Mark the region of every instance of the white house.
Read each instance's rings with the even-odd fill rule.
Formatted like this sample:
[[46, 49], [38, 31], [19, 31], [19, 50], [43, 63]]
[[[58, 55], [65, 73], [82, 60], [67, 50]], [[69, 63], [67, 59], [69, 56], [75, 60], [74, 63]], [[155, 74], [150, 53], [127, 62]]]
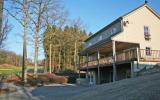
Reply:
[[136, 76], [136, 73], [142, 69], [146, 68], [150, 68], [160, 62], [160, 18], [159, 14], [154, 11], [147, 3], [146, 3], [128, 13], [120, 17], [114, 21], [110, 24], [106, 26], [90, 37], [85, 41], [85, 49], [79, 54], [80, 58], [83, 56], [87, 57], [85, 62], [80, 61], [79, 68], [78, 66], [79, 71], [85, 71], [86, 73], [87, 78], [90, 82], [91, 83], [95, 84], [96, 83], [105, 83], [132, 77]]

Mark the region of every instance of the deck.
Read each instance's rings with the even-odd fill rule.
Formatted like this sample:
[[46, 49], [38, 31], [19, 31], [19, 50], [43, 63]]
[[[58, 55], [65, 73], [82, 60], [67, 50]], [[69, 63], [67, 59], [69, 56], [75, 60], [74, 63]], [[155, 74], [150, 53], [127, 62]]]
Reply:
[[[127, 62], [135, 61], [139, 60], [141, 62], [160, 62], [160, 50], [151, 50], [147, 56], [146, 54], [146, 50], [142, 49], [140, 51], [139, 49], [137, 53], [137, 50], [131, 50], [126, 52], [120, 53], [116, 55], [116, 63]], [[101, 58], [98, 60], [99, 59], [91, 61], [90, 61], [83, 63], [80, 64], [79, 69], [95, 68], [99, 66], [103, 66], [112, 65], [113, 61], [112, 62], [112, 57], [103, 57], [105, 58]]]

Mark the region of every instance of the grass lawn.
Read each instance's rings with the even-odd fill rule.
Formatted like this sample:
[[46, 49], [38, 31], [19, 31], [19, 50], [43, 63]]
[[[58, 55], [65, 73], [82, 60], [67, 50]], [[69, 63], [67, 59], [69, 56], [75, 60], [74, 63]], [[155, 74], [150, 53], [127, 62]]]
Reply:
[[[20, 67], [12, 67], [10, 68], [0, 68], [0, 75], [14, 75], [19, 73], [20, 71], [21, 73], [22, 68]], [[27, 69], [29, 73], [33, 73], [34, 71], [34, 67], [27, 67]], [[43, 68], [45, 67], [38, 67], [38, 72], [42, 73], [44, 69]]]
[[0, 68], [0, 74], [3, 75], [14, 75], [18, 73], [19, 72], [21, 72], [21, 67], [14, 67], [12, 68]]

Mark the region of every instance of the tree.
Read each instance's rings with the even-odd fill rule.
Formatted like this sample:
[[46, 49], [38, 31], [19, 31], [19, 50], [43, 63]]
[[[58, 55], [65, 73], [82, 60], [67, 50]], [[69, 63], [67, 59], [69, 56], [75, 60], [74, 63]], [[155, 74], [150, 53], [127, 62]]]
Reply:
[[[38, 52], [39, 44], [41, 41], [41, 37], [43, 32], [42, 32], [46, 27], [47, 26], [50, 24], [59, 24], [60, 22], [59, 20], [63, 14], [64, 13], [60, 3], [58, 0], [33, 0], [31, 6], [32, 10], [31, 11], [32, 15], [31, 18], [32, 24], [34, 27], [33, 31], [35, 29], [34, 35], [33, 35], [35, 39], [34, 38], [35, 46], [34, 60], [35, 66], [34, 71], [35, 75], [37, 72], [37, 68], [38, 56]], [[52, 47], [51, 45], [50, 48]]]
[[26, 0], [9, 0], [11, 1], [7, 1], [11, 4], [9, 8], [5, 8], [5, 9], [9, 14], [10, 15], [18, 21], [23, 27], [23, 50], [22, 65], [22, 81], [26, 83], [27, 81], [27, 72], [26, 67], [27, 63], [26, 65], [27, 57], [27, 36], [28, 26], [29, 14], [29, 10], [30, 2], [32, 1]]
[[[75, 62], [74, 60], [75, 58], [76, 60], [78, 51], [82, 50], [83, 48], [83, 41], [88, 37], [86, 31], [83, 30], [74, 26], [66, 26], [62, 29], [57, 26], [50, 26], [52, 27], [48, 27], [44, 33], [44, 42], [43, 42], [46, 58], [49, 62], [50, 60], [50, 55], [52, 55], [52, 66], [56, 67], [54, 69], [60, 70], [69, 69], [75, 69]], [[49, 44], [52, 43], [52, 53], [50, 53], [50, 48]], [[45, 38], [51, 36], [51, 33], [52, 35], [51, 39], [49, 38]], [[54, 36], [53, 34], [54, 32]], [[76, 43], [76, 47], [75, 45]]]
[[5, 40], [6, 40], [8, 33], [11, 31], [12, 27], [9, 23], [8, 21], [8, 17], [5, 11], [5, 14], [3, 14], [3, 0], [1, 0], [0, 3], [0, 48], [2, 48]]

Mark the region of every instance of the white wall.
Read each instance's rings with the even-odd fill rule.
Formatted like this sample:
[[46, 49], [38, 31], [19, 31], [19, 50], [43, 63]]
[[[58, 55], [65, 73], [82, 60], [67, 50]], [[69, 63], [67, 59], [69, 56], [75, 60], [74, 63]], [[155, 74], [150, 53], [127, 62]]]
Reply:
[[137, 62], [135, 60], [133, 63], [134, 67], [134, 69], [133, 67], [134, 72], [138, 72], [145, 68], [148, 69], [152, 68], [157, 64], [159, 63], [157, 62], [139, 62], [137, 67]]
[[[160, 50], [160, 44], [159, 46], [160, 40], [160, 19], [153, 14], [146, 6], [144, 6], [132, 13], [131, 13], [123, 18], [123, 21], [129, 21], [129, 25], [128, 23], [126, 27], [124, 25], [123, 27], [124, 31], [121, 33], [117, 35], [112, 38], [114, 40], [135, 43], [140, 43], [140, 47], [141, 49], [145, 49], [147, 47], [151, 47], [152, 50]], [[151, 41], [146, 41], [144, 37], [144, 28], [145, 24], [147, 26], [149, 26], [150, 30], [151, 37]]]

